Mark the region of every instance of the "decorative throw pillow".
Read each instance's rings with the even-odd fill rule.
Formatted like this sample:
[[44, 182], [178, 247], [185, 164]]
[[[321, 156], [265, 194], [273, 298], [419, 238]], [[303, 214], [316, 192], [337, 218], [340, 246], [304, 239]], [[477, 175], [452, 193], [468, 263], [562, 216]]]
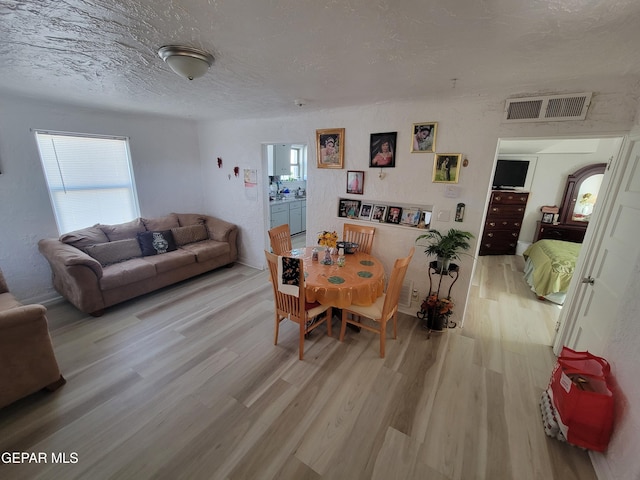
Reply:
[[137, 239], [133, 238], [121, 240], [93, 245], [85, 247], [86, 253], [101, 263], [102, 267], [143, 256], [139, 245]]
[[171, 214], [161, 217], [149, 219], [145, 218], [142, 218], [142, 221], [147, 231], [163, 231], [168, 230], [175, 227], [180, 227], [177, 215], [171, 212]]
[[145, 228], [140, 218], [137, 218], [132, 221], [124, 223], [111, 225], [101, 225], [99, 226], [103, 231], [111, 242], [119, 240], [134, 238], [135, 240], [137, 232], [144, 232]]
[[137, 236], [138, 242], [143, 256], [150, 256], [165, 253], [176, 250], [176, 245], [171, 230], [166, 230], [164, 231], [151, 231], [138, 233]]
[[102, 243], [109, 242], [109, 239], [97, 223], [94, 226], [66, 233], [60, 236], [59, 240], [64, 243], [71, 245], [81, 250], [85, 251], [88, 246]]
[[171, 229], [176, 245], [180, 246], [204, 240], [208, 239], [208, 233], [205, 225], [190, 225]]

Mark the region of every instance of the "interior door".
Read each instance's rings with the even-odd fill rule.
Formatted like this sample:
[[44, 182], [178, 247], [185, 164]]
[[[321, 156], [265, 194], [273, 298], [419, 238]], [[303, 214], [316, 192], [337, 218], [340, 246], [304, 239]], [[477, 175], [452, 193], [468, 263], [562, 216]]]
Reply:
[[611, 181], [610, 198], [605, 198], [602, 206], [603, 210], [599, 216], [597, 232], [592, 232], [593, 240], [585, 238], [585, 247], [589, 241], [589, 250], [580, 269], [576, 269], [576, 278], [572, 281], [573, 299], [566, 312], [565, 330], [558, 336], [554, 350], [558, 353], [563, 344], [578, 350], [588, 350], [592, 353], [602, 355], [613, 327], [611, 319], [615, 318], [620, 304], [620, 298], [627, 286], [640, 251], [640, 163], [640, 136], [632, 136]]

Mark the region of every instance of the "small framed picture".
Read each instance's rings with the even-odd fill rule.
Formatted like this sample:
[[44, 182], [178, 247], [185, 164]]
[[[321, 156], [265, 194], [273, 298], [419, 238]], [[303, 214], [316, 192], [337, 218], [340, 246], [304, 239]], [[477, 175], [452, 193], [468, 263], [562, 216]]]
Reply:
[[433, 175], [432, 181], [435, 183], [458, 183], [459, 179], [459, 174], [461, 162], [461, 154], [456, 154], [449, 153], [445, 154], [437, 154], [434, 156]]
[[360, 212], [359, 219], [362, 220], [371, 220], [372, 213], [373, 209], [373, 205], [371, 204], [363, 203], [360, 208]]
[[399, 207], [390, 206], [388, 209], [387, 217], [386, 222], [389, 223], [395, 224], [399, 224], [402, 216], [402, 209], [403, 208]]
[[372, 221], [383, 222], [387, 221], [386, 220], [387, 206], [385, 205], [374, 205], [371, 218]]
[[347, 187], [346, 194], [363, 194], [364, 175], [364, 171], [356, 171], [349, 170], [347, 173]]
[[403, 225], [412, 226], [417, 226], [420, 221], [421, 210], [417, 208], [407, 208], [403, 210], [401, 219], [400, 223]]
[[339, 128], [337, 129], [328, 129], [316, 130], [316, 141], [317, 163], [317, 168], [333, 168], [342, 169], [344, 164], [344, 144], [345, 128]]
[[427, 229], [430, 227], [430, 223], [432, 214], [432, 212], [428, 211], [422, 211], [421, 213], [420, 220], [417, 226], [418, 228], [422, 228]]
[[435, 150], [437, 127], [437, 123], [428, 123], [417, 123], [413, 124], [412, 141], [412, 146], [411, 153], [433, 153]]
[[338, 216], [343, 217], [357, 219], [359, 215], [361, 203], [361, 200], [341, 199], [339, 201], [339, 209]]
[[397, 132], [389, 132], [385, 133], [381, 133], [371, 134], [370, 139], [370, 162], [369, 167], [391, 168], [395, 168], [395, 155]]
[[553, 223], [554, 219], [554, 214], [552, 213], [543, 213], [542, 216], [541, 223], [549, 224]]

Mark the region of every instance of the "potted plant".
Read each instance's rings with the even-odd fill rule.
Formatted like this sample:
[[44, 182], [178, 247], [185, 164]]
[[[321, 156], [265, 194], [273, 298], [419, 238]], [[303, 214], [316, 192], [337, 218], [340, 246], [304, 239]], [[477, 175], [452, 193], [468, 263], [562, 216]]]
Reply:
[[[443, 276], [449, 274], [451, 260], [459, 259], [462, 254], [471, 247], [469, 240], [475, 237], [471, 233], [451, 228], [447, 233], [443, 234], [436, 230], [430, 230], [426, 233], [416, 238], [416, 243], [425, 248], [424, 252], [429, 256], [436, 256], [436, 270], [440, 275], [436, 291], [431, 290], [431, 281], [429, 293], [421, 306], [421, 310], [417, 315], [419, 319], [426, 320], [426, 329], [440, 331], [449, 326], [449, 318], [453, 312], [453, 303], [449, 297], [440, 297], [440, 288]], [[420, 245], [419, 240], [427, 240], [427, 245]]]
[[421, 245], [425, 247], [424, 253], [430, 256], [435, 256], [437, 261], [437, 267], [439, 272], [448, 271], [451, 260], [460, 259], [460, 255], [471, 247], [469, 242], [474, 236], [469, 232], [463, 231], [456, 229], [450, 229], [445, 235], [437, 230], [430, 230], [426, 233], [417, 237], [416, 242], [424, 239], [428, 242], [427, 245]]

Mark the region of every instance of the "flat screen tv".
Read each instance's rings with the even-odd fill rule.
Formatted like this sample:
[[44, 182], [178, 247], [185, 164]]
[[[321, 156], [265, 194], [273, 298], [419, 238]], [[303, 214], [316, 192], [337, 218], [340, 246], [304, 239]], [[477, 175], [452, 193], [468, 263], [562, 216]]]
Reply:
[[495, 189], [519, 189], [525, 186], [530, 162], [526, 160], [514, 160], [498, 159], [495, 171], [492, 187]]

